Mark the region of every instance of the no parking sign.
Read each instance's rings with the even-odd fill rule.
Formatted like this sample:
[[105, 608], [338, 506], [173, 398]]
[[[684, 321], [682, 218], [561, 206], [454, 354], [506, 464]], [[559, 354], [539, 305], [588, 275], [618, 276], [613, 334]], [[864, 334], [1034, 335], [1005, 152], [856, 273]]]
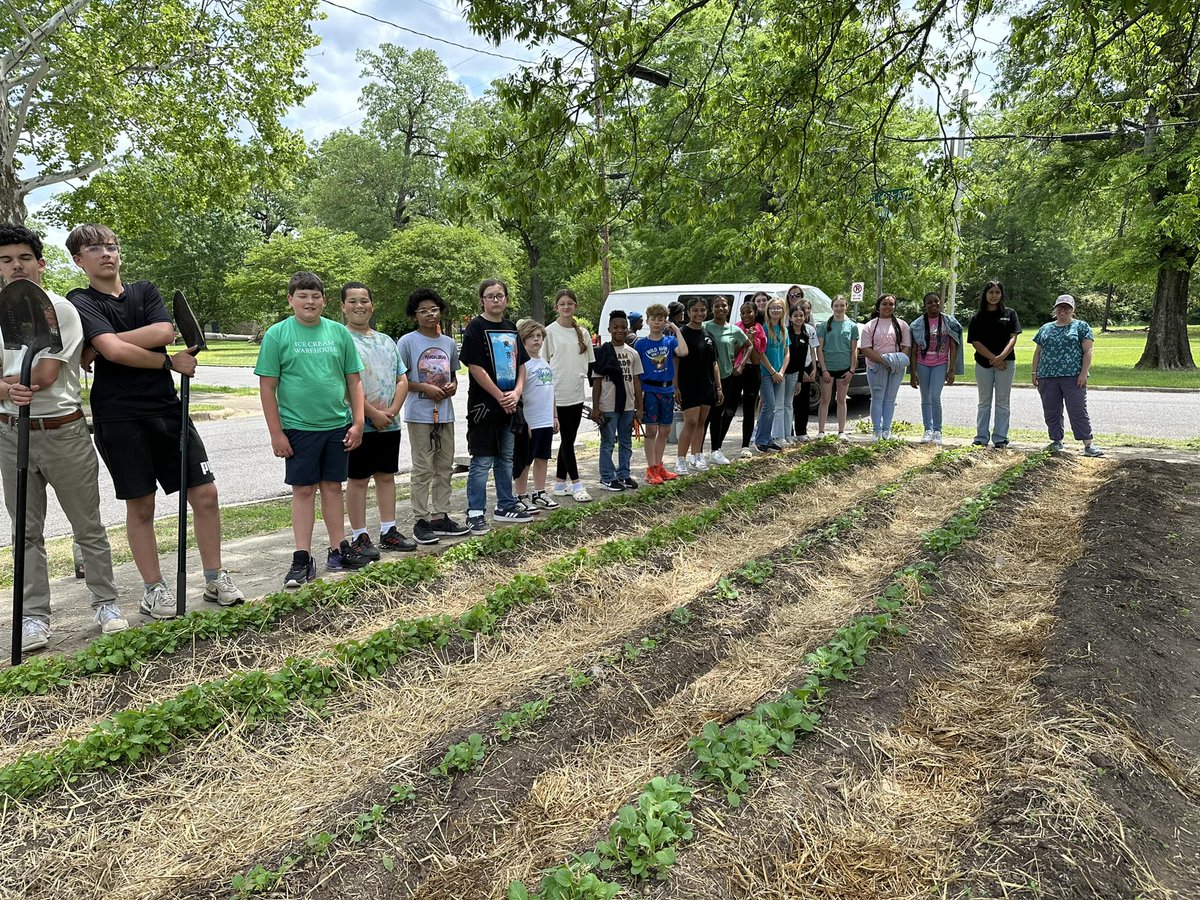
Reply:
[[851, 303], [856, 306], [862, 303], [864, 297], [865, 287], [865, 283], [861, 282], [853, 282], [851, 286], [850, 297]]

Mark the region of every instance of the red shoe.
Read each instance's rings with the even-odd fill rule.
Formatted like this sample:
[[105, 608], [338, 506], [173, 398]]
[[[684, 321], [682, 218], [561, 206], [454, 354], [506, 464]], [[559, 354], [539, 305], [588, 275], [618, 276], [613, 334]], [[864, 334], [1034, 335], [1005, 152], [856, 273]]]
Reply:
[[646, 469], [646, 483], [654, 485], [659, 485], [663, 484], [663, 479], [659, 474], [657, 466], [652, 466]]
[[676, 473], [666, 469], [661, 463], [657, 467], [658, 475], [665, 481], [672, 481], [679, 477]]

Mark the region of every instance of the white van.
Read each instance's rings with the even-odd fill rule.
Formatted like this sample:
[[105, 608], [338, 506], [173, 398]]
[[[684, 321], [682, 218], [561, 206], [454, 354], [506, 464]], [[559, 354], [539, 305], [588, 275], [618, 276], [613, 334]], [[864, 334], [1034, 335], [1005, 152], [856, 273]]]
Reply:
[[[749, 283], [666, 285], [629, 288], [610, 293], [603, 306], [597, 328], [601, 342], [608, 341], [607, 324], [611, 310], [621, 310], [627, 313], [637, 312], [643, 315], [650, 305], [657, 303], [667, 306], [674, 301], [682, 302], [686, 306], [691, 299], [701, 295], [711, 303], [716, 296], [732, 296], [734, 300], [730, 315], [730, 321], [739, 322], [738, 312], [743, 302], [759, 292], [765, 292], [774, 297], [784, 299], [793, 284], [799, 284], [813, 308], [813, 322], [818, 325], [832, 315], [832, 299], [818, 287], [797, 282], [784, 283]], [[852, 380], [849, 392], [850, 396], [870, 396], [865, 371], [865, 359], [860, 353], [858, 370]], [[644, 337], [648, 330], [644, 324], [638, 335]]]

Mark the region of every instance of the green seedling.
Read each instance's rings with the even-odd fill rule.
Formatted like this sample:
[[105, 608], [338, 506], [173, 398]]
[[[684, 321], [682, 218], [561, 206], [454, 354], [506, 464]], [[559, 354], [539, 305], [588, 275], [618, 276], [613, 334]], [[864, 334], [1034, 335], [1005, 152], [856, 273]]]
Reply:
[[477, 733], [471, 733], [467, 740], [453, 745], [448, 750], [441, 763], [433, 770], [435, 774], [450, 778], [450, 772], [460, 772], [464, 773], [475, 769], [482, 761], [487, 753], [482, 736]]

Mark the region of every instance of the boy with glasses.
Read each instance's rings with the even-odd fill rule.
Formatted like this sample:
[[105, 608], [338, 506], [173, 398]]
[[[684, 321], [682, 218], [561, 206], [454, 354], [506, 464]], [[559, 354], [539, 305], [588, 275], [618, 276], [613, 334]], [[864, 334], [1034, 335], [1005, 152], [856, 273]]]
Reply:
[[453, 396], [457, 393], [458, 350], [454, 340], [442, 332], [441, 325], [446, 306], [444, 299], [431, 288], [420, 288], [409, 295], [405, 312], [416, 322], [417, 328], [401, 337], [396, 344], [409, 376], [409, 388], [403, 416], [408, 428], [412, 466], [410, 478], [412, 507], [414, 519], [413, 538], [420, 544], [437, 544], [441, 537], [458, 537], [468, 533], [468, 528], [449, 518], [454, 467], [455, 437]]
[[[195, 538], [204, 571], [204, 600], [227, 606], [241, 603], [244, 597], [222, 565], [220, 512], [215, 477], [199, 434], [189, 419], [185, 424], [171, 372], [192, 376], [196, 370], [195, 347], [171, 356], [165, 348], [175, 340], [174, 329], [157, 286], [147, 280], [124, 284], [120, 276], [120, 247], [116, 235], [106, 226], [85, 223], [72, 230], [65, 245], [90, 284], [67, 295], [80, 315], [85, 340], [95, 355], [91, 404], [95, 443], [111, 475], [118, 499], [126, 501], [127, 536], [134, 560], [145, 585], [140, 612], [159, 620], [176, 617], [176, 600], [163, 579], [154, 529], [156, 480], [167, 494], [186, 488], [193, 514]], [[180, 434], [187, 427], [189, 469], [186, 486], [180, 485]]]

